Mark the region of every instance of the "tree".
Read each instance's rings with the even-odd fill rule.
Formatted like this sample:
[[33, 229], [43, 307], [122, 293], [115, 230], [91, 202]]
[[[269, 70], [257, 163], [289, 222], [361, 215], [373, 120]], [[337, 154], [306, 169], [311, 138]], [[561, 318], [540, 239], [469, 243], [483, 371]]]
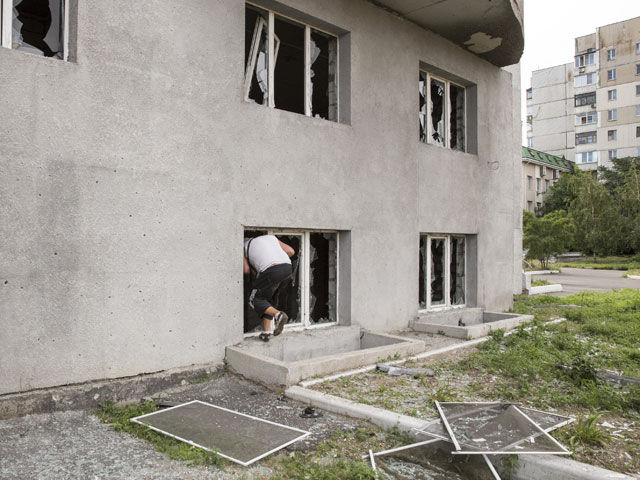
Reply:
[[565, 173], [551, 186], [550, 191], [545, 200], [542, 210], [543, 215], [559, 210], [568, 211], [572, 201], [575, 200], [575, 193], [572, 188], [573, 175], [569, 173]]
[[543, 268], [547, 268], [551, 256], [566, 252], [573, 238], [575, 231], [575, 227], [572, 220], [564, 210], [558, 210], [538, 218], [531, 212], [525, 210], [523, 214], [523, 246], [528, 249], [527, 258], [535, 258], [540, 260]]
[[625, 157], [612, 159], [613, 168], [601, 166], [598, 169], [598, 175], [611, 195], [615, 197], [618, 193], [619, 189], [624, 185], [627, 177], [632, 169], [640, 170], [640, 157]]
[[622, 183], [616, 190], [616, 196], [620, 207], [621, 215], [624, 225], [624, 246], [636, 252], [640, 252], [640, 161], [636, 164], [631, 164], [624, 178]]
[[586, 253], [593, 253], [594, 261], [597, 261], [597, 255], [606, 255], [616, 251], [620, 243], [621, 224], [619, 212], [613, 199], [603, 184], [594, 178], [591, 174], [576, 170], [570, 183], [575, 197], [571, 203], [569, 213], [573, 220], [576, 228], [575, 237], [575, 246]]

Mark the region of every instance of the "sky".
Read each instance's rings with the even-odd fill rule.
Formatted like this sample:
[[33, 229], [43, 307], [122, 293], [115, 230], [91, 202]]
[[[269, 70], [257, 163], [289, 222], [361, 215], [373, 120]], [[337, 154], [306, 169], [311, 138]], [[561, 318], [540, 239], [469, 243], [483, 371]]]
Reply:
[[[640, 16], [640, 0], [525, 0], [525, 49], [521, 60], [523, 117], [523, 125], [526, 125], [526, 104], [525, 91], [530, 87], [531, 71], [573, 62], [575, 51], [575, 38], [595, 32], [597, 27]], [[526, 145], [526, 130], [523, 132], [523, 144]]]

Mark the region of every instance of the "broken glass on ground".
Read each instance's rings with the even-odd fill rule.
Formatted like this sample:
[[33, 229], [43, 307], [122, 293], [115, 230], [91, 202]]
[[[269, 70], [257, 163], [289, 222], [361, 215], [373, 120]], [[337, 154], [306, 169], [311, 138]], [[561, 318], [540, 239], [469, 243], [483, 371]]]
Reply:
[[178, 406], [133, 418], [130, 420], [186, 443], [215, 453], [236, 463], [247, 466], [264, 457], [308, 436], [310, 432], [272, 422], [196, 400]]
[[397, 366], [393, 366], [382, 364], [377, 364], [376, 369], [380, 371], [385, 372], [389, 375], [394, 376], [407, 375], [420, 376], [418, 375], [434, 376], [435, 374], [433, 370], [426, 368], [414, 368]]
[[13, 0], [13, 16], [11, 38], [12, 48], [47, 57], [55, 57], [63, 60], [64, 52], [64, 0]]
[[454, 446], [449, 442], [440, 440], [433, 440], [373, 454], [375, 469], [381, 478], [403, 480], [409, 479], [422, 480], [494, 480], [499, 477], [486, 457], [478, 456], [463, 456], [450, 454]]
[[[492, 403], [465, 403], [447, 402], [443, 403], [435, 402], [445, 427], [458, 451], [453, 454], [568, 454], [571, 453], [514, 404]], [[539, 416], [545, 412], [536, 412], [534, 416]]]

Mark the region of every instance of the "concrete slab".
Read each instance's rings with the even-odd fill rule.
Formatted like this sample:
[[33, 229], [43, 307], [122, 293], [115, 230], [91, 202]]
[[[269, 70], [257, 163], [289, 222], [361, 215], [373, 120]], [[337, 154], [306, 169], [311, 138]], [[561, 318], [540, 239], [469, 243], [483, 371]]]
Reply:
[[227, 347], [227, 361], [230, 367], [247, 378], [267, 384], [280, 385], [293, 385], [302, 380], [316, 376], [323, 376], [339, 371], [353, 369], [395, 356], [405, 357], [425, 351], [425, 345], [423, 341], [385, 334], [361, 331], [359, 327], [334, 327], [325, 329], [309, 330], [304, 332], [290, 333], [274, 338], [266, 344], [252, 338], [232, 347]]
[[549, 285], [533, 286], [528, 289], [529, 295], [546, 294], [561, 292], [564, 290], [561, 284], [551, 284]]
[[458, 309], [439, 312], [430, 312], [419, 316], [411, 325], [414, 330], [436, 334], [440, 334], [456, 338], [467, 339], [467, 340], [486, 336], [496, 329], [512, 330], [521, 324], [532, 320], [533, 316], [493, 312], [484, 312], [478, 308], [472, 309]]

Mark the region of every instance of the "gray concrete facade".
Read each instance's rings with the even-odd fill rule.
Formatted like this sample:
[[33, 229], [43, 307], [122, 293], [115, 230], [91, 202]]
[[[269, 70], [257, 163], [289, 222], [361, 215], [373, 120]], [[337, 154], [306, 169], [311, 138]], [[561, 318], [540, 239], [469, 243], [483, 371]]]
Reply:
[[[0, 131], [0, 394], [153, 372], [223, 360], [226, 346], [243, 341], [242, 245], [244, 226], [339, 230], [348, 262], [341, 263], [341, 322], [381, 332], [405, 328], [418, 311], [418, 251], [421, 232], [474, 235], [476, 262], [466, 267], [475, 271], [474, 306], [498, 312], [510, 307], [519, 264], [521, 174], [519, 124], [513, 122], [520, 79], [440, 37], [367, 2], [358, 0], [286, 0], [290, 7], [349, 33], [341, 36], [341, 124], [248, 103], [243, 100], [245, 3], [237, 0], [165, 2], [150, 0], [135, 2], [78, 0], [71, 30], [73, 50], [69, 63], [0, 47], [0, 104], [3, 112]], [[477, 135], [477, 154], [465, 153], [419, 142], [417, 75], [421, 61], [477, 86], [477, 104], [467, 128]]]

